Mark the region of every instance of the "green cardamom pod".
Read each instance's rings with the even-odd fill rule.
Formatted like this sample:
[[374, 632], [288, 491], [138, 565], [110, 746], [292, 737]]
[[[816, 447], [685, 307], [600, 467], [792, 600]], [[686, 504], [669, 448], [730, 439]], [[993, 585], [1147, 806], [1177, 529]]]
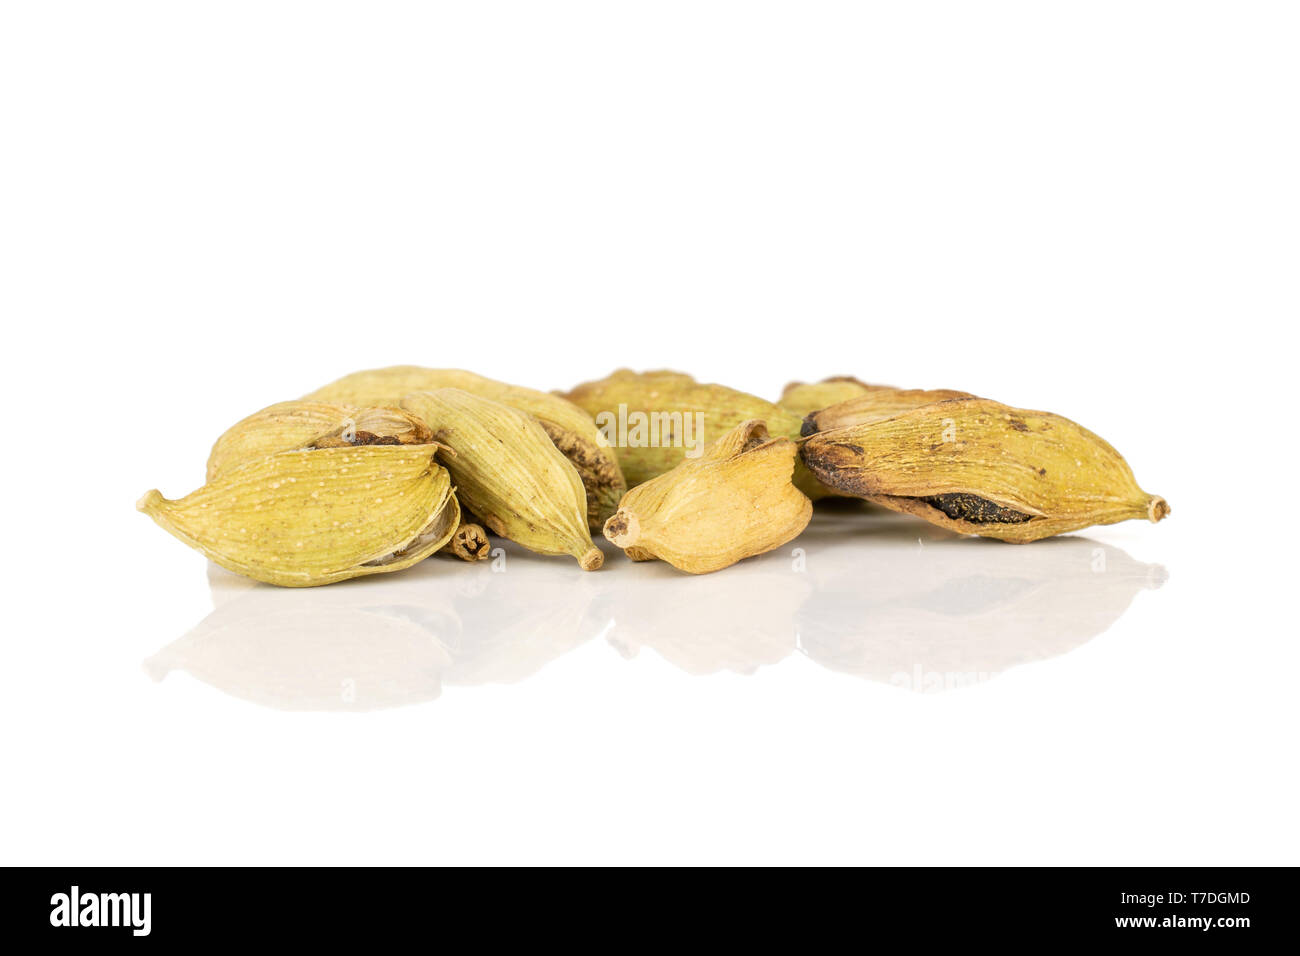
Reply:
[[271, 584], [296, 587], [315, 586], [364, 575], [395, 571], [411, 566], [443, 546], [457, 529], [460, 512], [447, 471], [436, 462], [437, 444], [416, 445], [368, 445], [286, 451], [254, 459], [224, 472], [185, 498], [169, 501], [156, 490], [147, 491], [136, 506], [173, 535], [228, 570]]
[[889, 417], [814, 434], [803, 442], [800, 455], [813, 474], [830, 488], [918, 517], [950, 530], [1016, 542], [1027, 542], [1091, 526], [1133, 519], [1162, 520], [1171, 510], [1164, 499], [1141, 490], [1124, 458], [1101, 438], [1069, 420], [1050, 413], [1018, 409], [985, 399], [971, 398], [930, 404]]
[[[614, 446], [629, 488], [667, 472], [688, 457], [698, 455], [704, 446], [746, 421], [757, 419], [765, 422], [772, 435], [799, 438], [802, 418], [762, 398], [718, 384], [702, 384], [684, 373], [662, 370], [637, 373], [623, 368], [600, 380], [580, 384], [564, 396], [594, 418]], [[827, 493], [796, 463], [795, 484], [813, 499]]]
[[396, 405], [408, 394], [444, 388], [455, 388], [508, 405], [536, 418], [557, 448], [569, 459], [577, 470], [586, 492], [589, 528], [596, 532], [613, 511], [627, 486], [616, 455], [589, 415], [571, 402], [557, 395], [497, 381], [465, 370], [428, 368], [405, 365], [361, 371], [346, 376], [311, 393], [306, 400], [350, 403], [357, 405]]
[[396, 408], [360, 408], [350, 405], [311, 401], [288, 401], [269, 406], [241, 420], [220, 436], [214, 444], [207, 463], [207, 480], [212, 479], [248, 461], [279, 452], [327, 442], [335, 444], [423, 444], [431, 441], [431, 432], [412, 416]]
[[591, 541], [587, 519], [587, 503], [584, 487], [573, 464], [556, 448], [535, 418], [506, 404], [456, 389], [445, 388], [406, 395], [401, 405], [430, 427], [437, 441], [451, 449], [446, 461], [462, 503], [493, 532], [541, 554], [567, 554], [576, 558], [585, 571], [600, 568], [604, 557]]
[[850, 376], [834, 376], [815, 383], [792, 382], [785, 387], [777, 403], [782, 408], [796, 415], [802, 419], [813, 412], [855, 397], [878, 386], [872, 386]]

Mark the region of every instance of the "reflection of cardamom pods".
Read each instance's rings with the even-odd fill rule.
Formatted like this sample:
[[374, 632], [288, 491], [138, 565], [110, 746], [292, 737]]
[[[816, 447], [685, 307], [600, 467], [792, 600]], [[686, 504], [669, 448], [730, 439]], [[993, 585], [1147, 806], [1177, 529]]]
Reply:
[[750, 675], [761, 667], [776, 664], [793, 653], [800, 642], [793, 618], [810, 593], [809, 574], [792, 572], [789, 562], [772, 557], [738, 574], [703, 574], [686, 583], [673, 574], [647, 574], [639, 576], [635, 587], [605, 587], [595, 596], [593, 612], [611, 625], [606, 631], [606, 639], [624, 658], [634, 658], [644, 649], [652, 650], [674, 666], [692, 674], [701, 675], [727, 670]]
[[785, 387], [777, 404], [801, 418], [805, 417], [813, 412], [855, 397], [878, 386], [872, 386], [850, 376], [836, 376], [814, 383], [792, 382]]
[[409, 567], [440, 548], [458, 527], [459, 509], [447, 472], [435, 461], [436, 444], [417, 445], [375, 445], [288, 451], [255, 459], [223, 473], [183, 499], [167, 500], [156, 489], [145, 494], [136, 506], [173, 535], [227, 569], [258, 580], [285, 586], [312, 586]]
[[317, 401], [346, 402], [359, 405], [396, 405], [408, 394], [444, 388], [455, 388], [511, 406], [536, 418], [558, 449], [574, 464], [586, 490], [589, 527], [597, 531], [615, 508], [626, 487], [617, 457], [589, 415], [571, 402], [557, 395], [496, 381], [465, 370], [424, 368], [417, 366], [393, 366], [354, 373], [316, 390], [306, 398]]
[[573, 465], [558, 451], [536, 420], [523, 412], [502, 403], [451, 387], [407, 395], [401, 404], [431, 428], [437, 441], [452, 449], [446, 460], [461, 501], [492, 531], [541, 554], [568, 554], [576, 557], [585, 571], [600, 568], [604, 555], [592, 544], [587, 523], [587, 504], [583, 485]]
[[[688, 374], [664, 370], [639, 373], [623, 368], [602, 379], [577, 386], [565, 396], [591, 415], [611, 439], [630, 488], [663, 474], [739, 424], [752, 419], [763, 420], [772, 434], [797, 439], [802, 423], [799, 417], [761, 398], [722, 385], [698, 383]], [[794, 483], [815, 498], [825, 493], [797, 463]]]
[[806, 435], [890, 417], [909, 410], [934, 403], [976, 397], [969, 393], [953, 390], [933, 390], [903, 389], [873, 386], [866, 391], [852, 398], [809, 413], [803, 423], [802, 434]]
[[769, 438], [764, 422], [753, 420], [741, 423], [705, 449], [701, 457], [685, 459], [673, 469], [630, 490], [604, 529], [606, 537], [637, 560], [659, 558], [686, 572], [703, 573], [718, 570], [747, 557], [775, 549], [800, 534], [811, 518], [811, 501], [791, 481], [797, 448], [787, 437]]
[[267, 407], [238, 422], [219, 437], [212, 448], [207, 465], [208, 481], [248, 461], [283, 451], [308, 447], [377, 444], [421, 444], [431, 442], [431, 433], [424, 425], [407, 413], [395, 408], [359, 408], [349, 405], [310, 401], [288, 401]]
[[801, 540], [810, 555], [805, 574], [787, 576], [808, 579], [809, 596], [796, 618], [800, 649], [812, 660], [830, 669], [919, 691], [940, 691], [974, 686], [1007, 669], [1070, 652], [1113, 625], [1140, 592], [1161, 587], [1168, 574], [1163, 567], [1136, 562], [1124, 552], [1080, 534], [1055, 539], [1050, 546], [969, 548], [970, 540], [947, 536], [940, 529], [895, 521], [895, 515], [865, 509], [859, 513], [837, 515], [833, 525], [819, 514]]
[[802, 446], [802, 458], [813, 473], [828, 486], [955, 531], [1021, 543], [1091, 526], [1139, 518], [1159, 521], [1170, 512], [1165, 499], [1142, 492], [1125, 460], [1104, 440], [1071, 421], [1049, 413], [1021, 410], [983, 399], [971, 398], [928, 405], [890, 417], [814, 434]]
[[458, 528], [442, 550], [466, 561], [486, 560], [490, 555], [491, 546], [485, 529], [477, 523], [465, 520], [465, 515], [462, 511], [462, 517]]

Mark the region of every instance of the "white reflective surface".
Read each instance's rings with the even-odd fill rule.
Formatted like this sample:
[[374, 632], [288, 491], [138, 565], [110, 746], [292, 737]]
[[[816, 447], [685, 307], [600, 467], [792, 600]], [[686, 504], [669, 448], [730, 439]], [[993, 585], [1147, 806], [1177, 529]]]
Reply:
[[1161, 587], [1168, 575], [1162, 566], [1135, 561], [1118, 548], [1073, 535], [1029, 547], [960, 538], [902, 517], [845, 502], [819, 510], [807, 532], [793, 545], [726, 571], [702, 576], [684, 575], [661, 563], [630, 565], [614, 549], [603, 573], [577, 574], [565, 561], [540, 559], [508, 543], [493, 560], [470, 565], [439, 558], [405, 573], [369, 578], [327, 588], [292, 590], [259, 585], [209, 566], [213, 608], [190, 632], [147, 659], [146, 668], [157, 680], [180, 670], [237, 698], [280, 709], [361, 711], [433, 701], [446, 688], [521, 681], [582, 644], [602, 638], [629, 659], [647, 648], [690, 675], [729, 671], [748, 675], [801, 653], [822, 667], [916, 691], [940, 691], [977, 685], [1012, 667], [1068, 653], [1111, 627], [1140, 592]]
[[[1292, 494], [1294, 338], [1300, 154], [1296, 4], [319, 4], [5, 4], [0, 29], [5, 144], [0, 161], [0, 314], [6, 321], [5, 563], [0, 707], [0, 862], [48, 864], [656, 863], [1293, 864], [1300, 860], [1296, 742], [1300, 705]], [[565, 389], [622, 367], [675, 369], [773, 399], [787, 382], [843, 374], [909, 387], [958, 389], [1068, 416], [1111, 442], [1174, 513], [1157, 527], [1134, 521], [1023, 547], [961, 540], [865, 513], [825, 515], [791, 547], [702, 579], [610, 556], [600, 573], [507, 549], [505, 572], [433, 559], [405, 574], [306, 591], [278, 591], [208, 574], [206, 563], [131, 507], [148, 488], [179, 497], [200, 486], [212, 441], [242, 416], [359, 369], [402, 363], [462, 367], [535, 389]]]
[[[712, 575], [686, 576], [660, 563], [631, 563], [610, 547], [604, 570], [583, 574], [569, 559], [537, 557], [506, 544], [502, 557], [475, 565], [435, 558], [405, 572], [315, 589], [271, 589], [222, 572], [124, 514], [117, 526], [135, 560], [98, 562], [72, 586], [52, 578], [14, 609], [27, 624], [9, 632], [4, 757], [14, 783], [7, 794], [13, 860], [41, 862], [989, 862], [1184, 863], [1288, 860], [1295, 851], [1295, 636], [1280, 568], [1229, 527], [1207, 539], [1193, 522], [1115, 526], [1022, 547], [952, 536], [913, 520], [846, 503], [819, 509], [807, 532], [789, 546]], [[97, 823], [82, 821], [92, 793]]]

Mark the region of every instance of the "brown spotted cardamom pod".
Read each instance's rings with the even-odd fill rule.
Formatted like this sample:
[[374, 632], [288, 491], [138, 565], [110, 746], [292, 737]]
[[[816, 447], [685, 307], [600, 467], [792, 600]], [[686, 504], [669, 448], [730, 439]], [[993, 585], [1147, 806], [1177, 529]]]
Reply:
[[804, 436], [893, 416], [906, 411], [935, 403], [977, 397], [967, 392], [946, 389], [926, 390], [873, 386], [856, 396], [843, 401], [811, 412], [805, 417], [801, 431]]
[[1091, 526], [1133, 519], [1162, 520], [1171, 510], [1164, 499], [1141, 490], [1124, 458], [1101, 438], [1069, 420], [1053, 414], [1012, 408], [986, 399], [970, 398], [922, 406], [896, 415], [814, 434], [803, 442], [800, 455], [815, 476], [830, 487], [955, 531], [1015, 542], [1027, 542]]

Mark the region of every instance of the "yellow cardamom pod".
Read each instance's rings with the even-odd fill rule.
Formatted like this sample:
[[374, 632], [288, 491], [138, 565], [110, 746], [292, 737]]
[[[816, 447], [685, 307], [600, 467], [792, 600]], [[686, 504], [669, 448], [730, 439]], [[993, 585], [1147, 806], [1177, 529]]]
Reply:
[[461, 502], [493, 532], [541, 554], [569, 554], [576, 558], [585, 571], [600, 568], [604, 557], [592, 542], [588, 528], [585, 490], [574, 466], [559, 452], [535, 418], [506, 404], [450, 387], [407, 395], [401, 405], [432, 428], [436, 440], [452, 450], [446, 461]]
[[811, 472], [829, 487], [926, 520], [949, 530], [1023, 543], [1091, 526], [1141, 518], [1159, 522], [1171, 511], [1164, 499], [1141, 490], [1124, 458], [1104, 440], [1070, 420], [1049, 413], [1017, 409], [985, 399], [971, 398], [926, 405], [894, 416], [814, 434], [805, 440], [800, 453]]
[[834, 376], [815, 383], [792, 382], [785, 387], [777, 403], [782, 408], [796, 415], [802, 419], [813, 412], [855, 397], [878, 386], [872, 386], [850, 376]]
[[[697, 454], [707, 444], [747, 420], [762, 419], [773, 435], [799, 438], [802, 424], [800, 417], [762, 398], [718, 384], [701, 384], [685, 373], [663, 370], [640, 373], [623, 368], [600, 380], [579, 385], [565, 395], [592, 417], [611, 440], [629, 487], [634, 487], [670, 470], [686, 458], [688, 453]], [[797, 463], [794, 483], [814, 498], [826, 494]]]
[[724, 568], [744, 558], [775, 549], [800, 534], [811, 519], [812, 501], [791, 483], [797, 448], [789, 437], [771, 438], [763, 421], [753, 420], [741, 423], [706, 448], [698, 458], [686, 458], [674, 468], [630, 490], [604, 528], [605, 536], [636, 560], [659, 558], [685, 572], [706, 573]]
[[805, 418], [801, 432], [806, 435], [890, 417], [909, 410], [936, 403], [977, 397], [970, 393], [954, 390], [940, 389], [936, 390], [904, 389], [880, 386], [873, 386], [858, 395], [838, 403], [812, 411]]
[[248, 461], [282, 451], [306, 447], [314, 443], [353, 444], [420, 444], [431, 442], [431, 434], [425, 426], [409, 414], [395, 408], [360, 408], [350, 405], [312, 401], [288, 401], [269, 406], [236, 423], [218, 438], [211, 451], [207, 465], [208, 481]]
[[397, 405], [405, 395], [444, 388], [455, 388], [511, 406], [536, 418], [552, 441], [577, 469], [586, 491], [589, 527], [595, 532], [614, 510], [627, 486], [616, 455], [589, 415], [571, 402], [557, 395], [497, 381], [465, 370], [428, 368], [406, 365], [361, 371], [346, 376], [311, 393], [306, 400], [340, 402], [363, 405]]
[[136, 505], [170, 533], [229, 570], [271, 584], [296, 587], [320, 585], [364, 575], [402, 570], [425, 558], [448, 541], [457, 528], [460, 511], [446, 470], [435, 461], [436, 444], [416, 445], [374, 445], [286, 451], [254, 459], [219, 475], [186, 497], [169, 501], [156, 490], [148, 491]]

